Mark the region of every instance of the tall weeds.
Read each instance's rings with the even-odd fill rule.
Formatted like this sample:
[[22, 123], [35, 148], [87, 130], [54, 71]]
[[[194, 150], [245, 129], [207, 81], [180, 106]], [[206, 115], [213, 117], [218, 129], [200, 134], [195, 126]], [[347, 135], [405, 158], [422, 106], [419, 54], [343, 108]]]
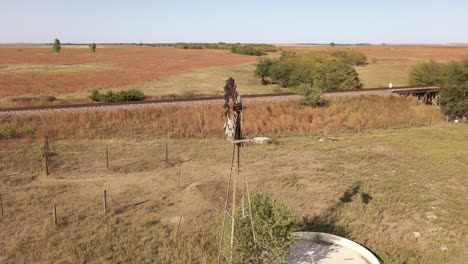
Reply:
[[[313, 108], [301, 105], [297, 102], [250, 103], [246, 105], [244, 124], [245, 135], [250, 136], [262, 135], [267, 136], [283, 135], [291, 133], [334, 131], [360, 131], [368, 129], [379, 129], [429, 125], [443, 120], [439, 108], [423, 105], [411, 98], [395, 97], [364, 96], [351, 98], [339, 98], [331, 100], [327, 106], [318, 108]], [[188, 137], [201, 138], [211, 136], [223, 137], [223, 106], [209, 105], [198, 105], [196, 106], [128, 109], [74, 113], [67, 112], [29, 116], [9, 117], [0, 118], [0, 124], [7, 124], [17, 131], [17, 137], [41, 137], [46, 133], [57, 138], [102, 138], [126, 136], [153, 135], [160, 135], [172, 137]], [[34, 133], [27, 129], [32, 126], [36, 128]]]

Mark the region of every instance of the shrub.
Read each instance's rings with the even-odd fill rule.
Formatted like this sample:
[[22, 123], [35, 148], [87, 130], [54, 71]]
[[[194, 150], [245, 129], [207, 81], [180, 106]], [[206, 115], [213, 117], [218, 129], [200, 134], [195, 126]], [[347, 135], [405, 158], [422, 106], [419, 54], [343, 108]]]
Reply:
[[302, 102], [303, 104], [308, 106], [315, 107], [324, 106], [325, 104], [325, 100], [322, 95], [322, 91], [316, 87], [313, 87], [307, 84], [302, 84], [294, 88], [303, 95]]
[[24, 133], [29, 136], [34, 134], [35, 133], [37, 129], [35, 124], [29, 124], [24, 127]]
[[0, 138], [3, 139], [9, 139], [13, 138], [17, 136], [17, 132], [16, 131], [9, 123], [5, 123], [0, 125]]
[[140, 101], [144, 99], [145, 97], [143, 92], [137, 89], [131, 89], [129, 90], [116, 92], [110, 91], [106, 93], [100, 93], [100, 92], [96, 90], [92, 91], [91, 95], [88, 97], [94, 101], [99, 102], [117, 102], [136, 101]]
[[347, 64], [352, 65], [358, 66], [365, 65], [367, 62], [367, 57], [362, 53], [356, 50], [352, 49], [347, 49], [349, 50], [339, 50], [331, 53], [331, 55], [337, 58], [341, 61]]
[[53, 49], [53, 51], [57, 53], [61, 51], [61, 45], [60, 41], [56, 38], [55, 38], [52, 49]]
[[292, 243], [292, 232], [297, 230], [297, 226], [295, 220], [288, 210], [282, 205], [273, 200], [272, 196], [268, 194], [259, 192], [251, 192], [251, 198], [252, 216], [254, 225], [256, 244], [253, 239], [251, 222], [249, 217], [242, 218], [242, 210], [238, 209], [236, 211], [237, 220], [235, 229], [234, 260], [235, 263], [282, 263]]

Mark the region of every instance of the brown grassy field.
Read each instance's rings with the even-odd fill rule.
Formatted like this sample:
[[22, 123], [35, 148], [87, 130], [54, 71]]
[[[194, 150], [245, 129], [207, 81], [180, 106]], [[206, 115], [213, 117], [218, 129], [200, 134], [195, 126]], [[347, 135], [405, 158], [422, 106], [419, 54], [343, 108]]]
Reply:
[[179, 49], [142, 46], [98, 46], [97, 53], [92, 53], [87, 46], [63, 46], [61, 53], [52, 53], [50, 46], [9, 46], [0, 46], [0, 97], [27, 95], [60, 95], [64, 94], [88, 92], [93, 89], [102, 89], [119, 88], [131, 85], [159, 80], [181, 73], [189, 72], [201, 68], [241, 64], [248, 62], [254, 62], [256, 57], [232, 54], [227, 51], [215, 50], [183, 50]]
[[[216, 255], [217, 239], [211, 230], [222, 209], [232, 146], [226, 140], [217, 138], [195, 139], [172, 139], [146, 135], [145, 137], [60, 140], [51, 140], [50, 147], [54, 154], [51, 159], [51, 176], [45, 176], [42, 172], [41, 142], [19, 139], [3, 141], [0, 150], [0, 187], [6, 216], [0, 223], [0, 263], [129, 263], [212, 263]], [[431, 127], [374, 130], [363, 133], [332, 133], [339, 140], [332, 142], [318, 142], [315, 134], [293, 135], [276, 138], [273, 145], [248, 145], [243, 150], [243, 170], [253, 188], [272, 193], [275, 199], [289, 208], [305, 230], [326, 231], [345, 236], [365, 245], [377, 253], [387, 264], [412, 263], [438, 264], [443, 263], [461, 264], [466, 259], [468, 215], [466, 189], [467, 149], [467, 125], [436, 125]], [[102, 213], [102, 191], [107, 189], [109, 213]], [[52, 204], [57, 204], [59, 225], [55, 228], [52, 223]], [[163, 163], [165, 143], [169, 144], [169, 167]], [[110, 149], [110, 169], [106, 169], [105, 147]], [[176, 235], [180, 218], [182, 220], [177, 240]]]
[[[211, 105], [71, 113], [0, 118], [0, 188], [6, 215], [0, 223], [0, 263], [77, 263], [125, 263], [129, 262], [154, 263], [213, 263], [216, 256], [217, 238], [214, 231], [223, 203], [232, 145], [222, 138], [222, 107]], [[274, 139], [270, 145], [248, 145], [243, 149], [244, 171], [252, 188], [271, 193], [276, 200], [288, 207], [304, 230], [323, 231], [345, 236], [369, 247], [388, 263], [462, 263], [468, 254], [466, 195], [467, 147], [467, 125], [446, 125], [438, 108], [422, 104], [410, 98], [369, 96], [365, 97], [332, 99], [327, 106], [319, 108], [305, 107], [296, 102], [260, 103], [246, 106], [244, 126], [246, 136], [268, 136]], [[45, 176], [41, 151], [43, 136], [47, 132], [50, 136], [51, 159], [50, 176]], [[102, 213], [102, 192], [107, 191], [110, 212]], [[55, 203], [58, 209], [58, 227], [52, 224], [52, 207]], [[317, 142], [321, 136], [336, 136], [337, 142]], [[164, 163], [166, 142], [169, 147], [169, 164]], [[106, 168], [106, 147], [110, 154], [110, 169]]]
[[[225, 79], [232, 76], [238, 81], [240, 92], [244, 94], [268, 93], [286, 91], [275, 85], [262, 86], [258, 78], [253, 76], [253, 70], [256, 57], [231, 54], [227, 51], [217, 50], [187, 50], [141, 46], [99, 46], [96, 54], [91, 53], [87, 46], [65, 46], [60, 54], [52, 54], [50, 46], [32, 46], [0, 45], [0, 97], [28, 95], [53, 95], [60, 99], [54, 102], [20, 102], [14, 103], [0, 99], [0, 106], [4, 107], [30, 104], [34, 105], [89, 102], [88, 97], [92, 89], [107, 90], [117, 90], [135, 88], [142, 90], [148, 96], [166, 96], [171, 94], [181, 96], [208, 95], [221, 94]], [[385, 87], [391, 82], [395, 86], [408, 85], [408, 69], [417, 61], [434, 60], [441, 61], [458, 60], [468, 55], [468, 46], [444, 45], [383, 45], [361, 46], [329, 46], [279, 45], [280, 49], [297, 51], [314, 50], [331, 50], [352, 48], [363, 52], [370, 59], [368, 65], [356, 68], [365, 87]], [[274, 53], [269, 55], [276, 58], [280, 53]]]
[[[0, 133], [7, 130], [19, 137], [41, 137], [47, 132], [56, 138], [96, 138], [114, 136], [158, 135], [178, 138], [187, 137], [203, 138], [222, 134], [223, 112], [222, 107], [214, 105], [153, 108], [127, 110], [123, 109], [119, 110], [70, 113], [66, 112], [28, 116], [0, 117]], [[330, 100], [329, 106], [318, 108], [313, 108], [301, 105], [298, 101], [287, 102], [246, 104], [245, 119], [245, 132], [252, 135], [280, 135], [292, 133], [339, 131], [360, 131], [364, 130], [394, 127], [422, 126], [441, 122], [443, 118], [438, 108], [421, 104], [416, 99], [393, 96], [389, 97], [372, 96], [368, 97], [338, 98]]]
[[341, 49], [355, 49], [365, 54], [368, 58], [369, 64], [365, 66], [356, 68], [365, 87], [386, 87], [390, 82], [395, 86], [399, 86], [408, 85], [408, 76], [410, 67], [418, 62], [431, 60], [440, 61], [451, 61], [463, 59], [468, 55], [468, 45], [343, 45], [332, 47], [328, 45], [280, 45], [281, 49], [301, 52], [311, 50], [322, 50], [331, 51]]

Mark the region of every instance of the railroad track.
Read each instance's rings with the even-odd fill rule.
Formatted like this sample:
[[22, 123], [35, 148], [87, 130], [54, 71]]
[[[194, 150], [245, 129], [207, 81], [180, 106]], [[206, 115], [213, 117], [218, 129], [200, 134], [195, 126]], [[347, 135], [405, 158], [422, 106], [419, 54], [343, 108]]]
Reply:
[[[35, 114], [57, 112], [80, 112], [115, 109], [127, 109], [147, 107], [160, 107], [181, 105], [208, 104], [218, 103], [222, 104], [224, 100], [222, 96], [211, 96], [209, 97], [188, 98], [180, 99], [170, 99], [150, 100], [127, 102], [105, 103], [66, 104], [62, 105], [39, 106], [27, 107], [20, 107], [0, 108], [0, 116], [11, 116], [25, 114]], [[440, 87], [430, 86], [403, 86], [405, 87], [383, 88], [371, 88], [356, 90], [340, 90], [323, 93], [325, 97], [354, 96], [377, 94], [380, 95], [388, 95], [398, 93], [402, 93], [423, 92], [427, 90], [435, 91]], [[275, 93], [273, 94], [261, 94], [243, 95], [244, 102], [254, 102], [298, 100], [300, 96], [294, 93]]]

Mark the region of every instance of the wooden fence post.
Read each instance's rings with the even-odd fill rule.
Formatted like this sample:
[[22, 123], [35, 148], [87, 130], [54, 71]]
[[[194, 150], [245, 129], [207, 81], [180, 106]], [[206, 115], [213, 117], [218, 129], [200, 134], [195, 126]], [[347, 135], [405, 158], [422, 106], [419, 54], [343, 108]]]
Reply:
[[178, 225], [176, 235], [176, 239], [177, 241], [178, 236], [181, 223], [182, 219], [182, 216], [180, 216]]
[[4, 218], [4, 212], [3, 205], [2, 196], [0, 192], [0, 206], [1, 210], [2, 222]]
[[109, 154], [108, 147], [106, 147], [106, 166], [108, 170], [109, 168]]
[[48, 136], [46, 135], [44, 139], [43, 154], [45, 168], [45, 172], [48, 177], [49, 173], [49, 149]]
[[57, 218], [57, 213], [56, 206], [54, 203], [53, 208], [53, 216], [54, 226], [57, 226], [58, 223]]
[[107, 213], [108, 209], [107, 208], [107, 194], [106, 190], [104, 190], [103, 199], [104, 213]]
[[181, 168], [179, 168], [178, 175], [178, 186], [180, 190], [181, 184]]
[[168, 152], [168, 145], [166, 142], [165, 147], [165, 161], [167, 165], [169, 163]]

